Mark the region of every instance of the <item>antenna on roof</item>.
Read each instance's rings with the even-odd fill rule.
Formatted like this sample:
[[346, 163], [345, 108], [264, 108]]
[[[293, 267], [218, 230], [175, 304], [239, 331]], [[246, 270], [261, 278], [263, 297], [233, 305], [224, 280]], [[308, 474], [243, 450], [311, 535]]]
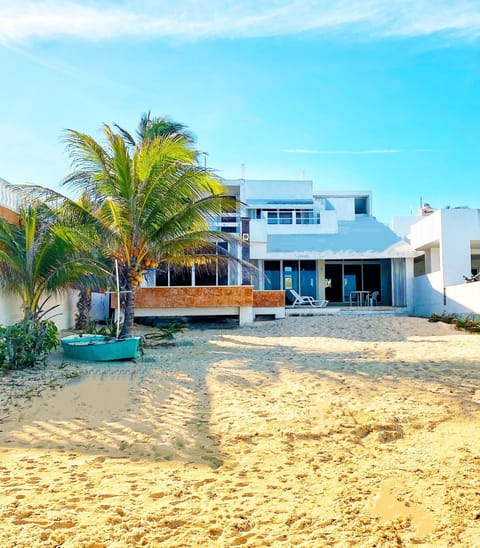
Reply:
[[241, 165], [241, 179], [245, 179], [245, 165], [243, 162]]
[[305, 172], [303, 169], [301, 172], [301, 179], [302, 181], [305, 180]]

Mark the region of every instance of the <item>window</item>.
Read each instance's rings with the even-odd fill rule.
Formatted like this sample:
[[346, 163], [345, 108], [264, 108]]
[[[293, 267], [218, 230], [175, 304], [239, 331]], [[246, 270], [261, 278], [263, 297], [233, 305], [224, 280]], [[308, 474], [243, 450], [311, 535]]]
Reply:
[[355, 214], [367, 214], [368, 212], [367, 205], [368, 207], [368, 202], [367, 197], [358, 197], [360, 198], [355, 198]]
[[292, 212], [290, 211], [280, 211], [279, 214], [279, 224], [292, 224]]
[[264, 265], [265, 281], [264, 286], [265, 290], [277, 290], [281, 289], [280, 266], [280, 261], [265, 261]]
[[170, 286], [192, 286], [192, 273], [191, 269], [186, 268], [178, 271], [171, 270], [170, 275]]
[[216, 286], [216, 265], [214, 264], [212, 265], [202, 265], [196, 266], [195, 271], [195, 286]]
[[422, 276], [426, 274], [426, 259], [425, 255], [422, 255], [422, 256], [414, 258], [414, 277]]
[[267, 212], [267, 224], [292, 224], [292, 211], [288, 210], [271, 210]]
[[296, 224], [320, 224], [320, 215], [312, 210], [304, 210], [302, 211], [296, 211]]
[[157, 269], [156, 272], [156, 277], [155, 284], [157, 287], [168, 286], [168, 268], [164, 269], [166, 270], [161, 269]]
[[261, 219], [262, 217], [262, 210], [260, 209], [248, 208], [247, 211], [247, 215], [249, 219]]

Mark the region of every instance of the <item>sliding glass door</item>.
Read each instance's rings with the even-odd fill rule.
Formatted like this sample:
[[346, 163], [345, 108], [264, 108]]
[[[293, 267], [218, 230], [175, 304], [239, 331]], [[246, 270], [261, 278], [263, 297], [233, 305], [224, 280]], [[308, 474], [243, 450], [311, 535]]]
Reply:
[[311, 296], [316, 299], [317, 297], [317, 274], [316, 261], [312, 260], [290, 260], [286, 261], [264, 261], [264, 290], [285, 290], [292, 289], [304, 296]]

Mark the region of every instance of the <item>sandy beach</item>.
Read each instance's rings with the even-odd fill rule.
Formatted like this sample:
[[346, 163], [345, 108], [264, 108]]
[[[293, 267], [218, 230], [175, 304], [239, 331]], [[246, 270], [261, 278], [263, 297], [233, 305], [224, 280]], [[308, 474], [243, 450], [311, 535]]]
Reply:
[[0, 546], [23, 547], [238, 546], [322, 546], [382, 547], [405, 546], [480, 546], [480, 336], [457, 331], [452, 327], [418, 318], [377, 316], [303, 317], [257, 323], [243, 328], [189, 329], [175, 336], [175, 345], [146, 350], [143, 360], [136, 363], [97, 365], [65, 363], [61, 350], [53, 354], [47, 369], [0, 379]]

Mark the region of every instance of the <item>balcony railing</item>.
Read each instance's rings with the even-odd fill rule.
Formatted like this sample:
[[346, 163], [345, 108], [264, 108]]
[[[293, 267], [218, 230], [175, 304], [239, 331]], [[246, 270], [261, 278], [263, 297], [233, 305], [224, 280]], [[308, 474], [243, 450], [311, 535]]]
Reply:
[[262, 214], [262, 218], [267, 220], [267, 224], [272, 225], [290, 225], [294, 224], [299, 225], [316, 225], [320, 224], [320, 213], [311, 211], [295, 211], [291, 212], [265, 212]]
[[9, 209], [13, 211], [18, 211], [19, 207], [19, 198], [6, 184], [0, 183], [0, 205]]

